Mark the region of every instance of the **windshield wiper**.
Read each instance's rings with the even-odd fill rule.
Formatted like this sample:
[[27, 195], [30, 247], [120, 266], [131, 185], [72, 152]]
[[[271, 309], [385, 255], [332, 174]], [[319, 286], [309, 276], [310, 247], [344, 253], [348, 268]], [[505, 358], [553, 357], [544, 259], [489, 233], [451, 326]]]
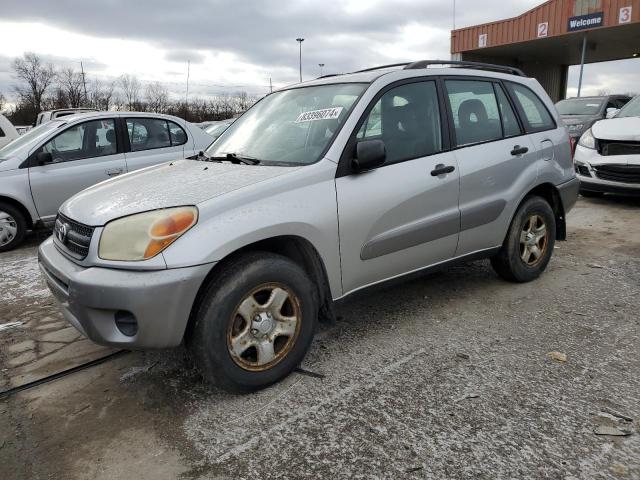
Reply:
[[243, 155], [239, 155], [234, 153], [227, 153], [222, 156], [218, 156], [208, 157], [204, 155], [206, 161], [214, 161], [219, 162], [228, 161], [236, 164], [241, 163], [249, 165], [256, 165], [260, 164], [260, 160], [255, 158]]

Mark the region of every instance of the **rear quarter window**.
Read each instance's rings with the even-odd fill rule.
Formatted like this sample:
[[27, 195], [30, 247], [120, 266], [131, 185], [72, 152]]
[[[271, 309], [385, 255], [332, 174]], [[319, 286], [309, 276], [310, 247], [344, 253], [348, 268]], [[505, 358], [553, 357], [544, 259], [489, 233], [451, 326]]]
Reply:
[[518, 109], [527, 133], [554, 129], [556, 126], [555, 121], [541, 99], [530, 89], [520, 84], [512, 83], [508, 83], [508, 87]]

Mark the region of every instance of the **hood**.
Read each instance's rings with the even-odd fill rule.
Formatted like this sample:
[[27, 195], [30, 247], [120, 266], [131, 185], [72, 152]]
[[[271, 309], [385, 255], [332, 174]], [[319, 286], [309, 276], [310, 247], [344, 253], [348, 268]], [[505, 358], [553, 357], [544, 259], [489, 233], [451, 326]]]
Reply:
[[602, 120], [594, 124], [592, 128], [592, 133], [597, 139], [610, 140], [635, 141], [640, 141], [640, 117], [623, 117], [621, 118], [617, 118]]
[[180, 160], [137, 171], [97, 184], [77, 194], [63, 204], [60, 210], [65, 216], [87, 225], [101, 226], [113, 219], [140, 212], [183, 205], [196, 205], [217, 196], [291, 172], [298, 168], [288, 167], [239, 165], [228, 163], [205, 162], [190, 160]]

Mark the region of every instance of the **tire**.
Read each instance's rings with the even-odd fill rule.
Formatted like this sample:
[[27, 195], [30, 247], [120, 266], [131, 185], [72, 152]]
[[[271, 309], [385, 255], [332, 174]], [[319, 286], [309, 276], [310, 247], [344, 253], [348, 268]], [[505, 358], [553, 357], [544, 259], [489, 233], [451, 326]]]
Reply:
[[194, 326], [187, 340], [187, 345], [199, 370], [207, 380], [228, 391], [245, 392], [257, 390], [268, 386], [285, 377], [299, 365], [311, 345], [316, 327], [318, 314], [317, 297], [314, 286], [302, 268], [286, 257], [266, 252], [252, 252], [228, 263], [221, 274], [208, 285], [197, 309]]
[[[491, 264], [496, 273], [506, 280], [514, 282], [528, 282], [538, 278], [547, 266], [552, 255], [556, 237], [556, 225], [554, 213], [547, 201], [537, 196], [527, 197], [515, 214], [504, 242], [498, 254], [491, 258]], [[544, 225], [544, 237], [542, 237], [541, 225]]]
[[14, 249], [23, 242], [27, 229], [27, 225], [25, 217], [17, 208], [10, 204], [4, 202], [0, 202], [0, 252], [8, 251]]
[[586, 198], [599, 198], [604, 196], [604, 192], [599, 192], [584, 190], [580, 190], [580, 195]]

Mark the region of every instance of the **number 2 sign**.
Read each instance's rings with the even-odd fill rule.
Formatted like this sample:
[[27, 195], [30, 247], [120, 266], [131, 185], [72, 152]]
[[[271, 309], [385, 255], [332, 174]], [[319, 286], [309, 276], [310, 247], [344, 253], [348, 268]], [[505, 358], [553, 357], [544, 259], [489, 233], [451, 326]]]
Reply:
[[620, 8], [619, 15], [619, 22], [620, 24], [624, 23], [628, 23], [631, 21], [632, 11], [632, 6], [626, 6], [628, 7], [624, 7]]
[[537, 37], [539, 38], [548, 36], [548, 30], [549, 24], [548, 22], [538, 23], [537, 33]]

